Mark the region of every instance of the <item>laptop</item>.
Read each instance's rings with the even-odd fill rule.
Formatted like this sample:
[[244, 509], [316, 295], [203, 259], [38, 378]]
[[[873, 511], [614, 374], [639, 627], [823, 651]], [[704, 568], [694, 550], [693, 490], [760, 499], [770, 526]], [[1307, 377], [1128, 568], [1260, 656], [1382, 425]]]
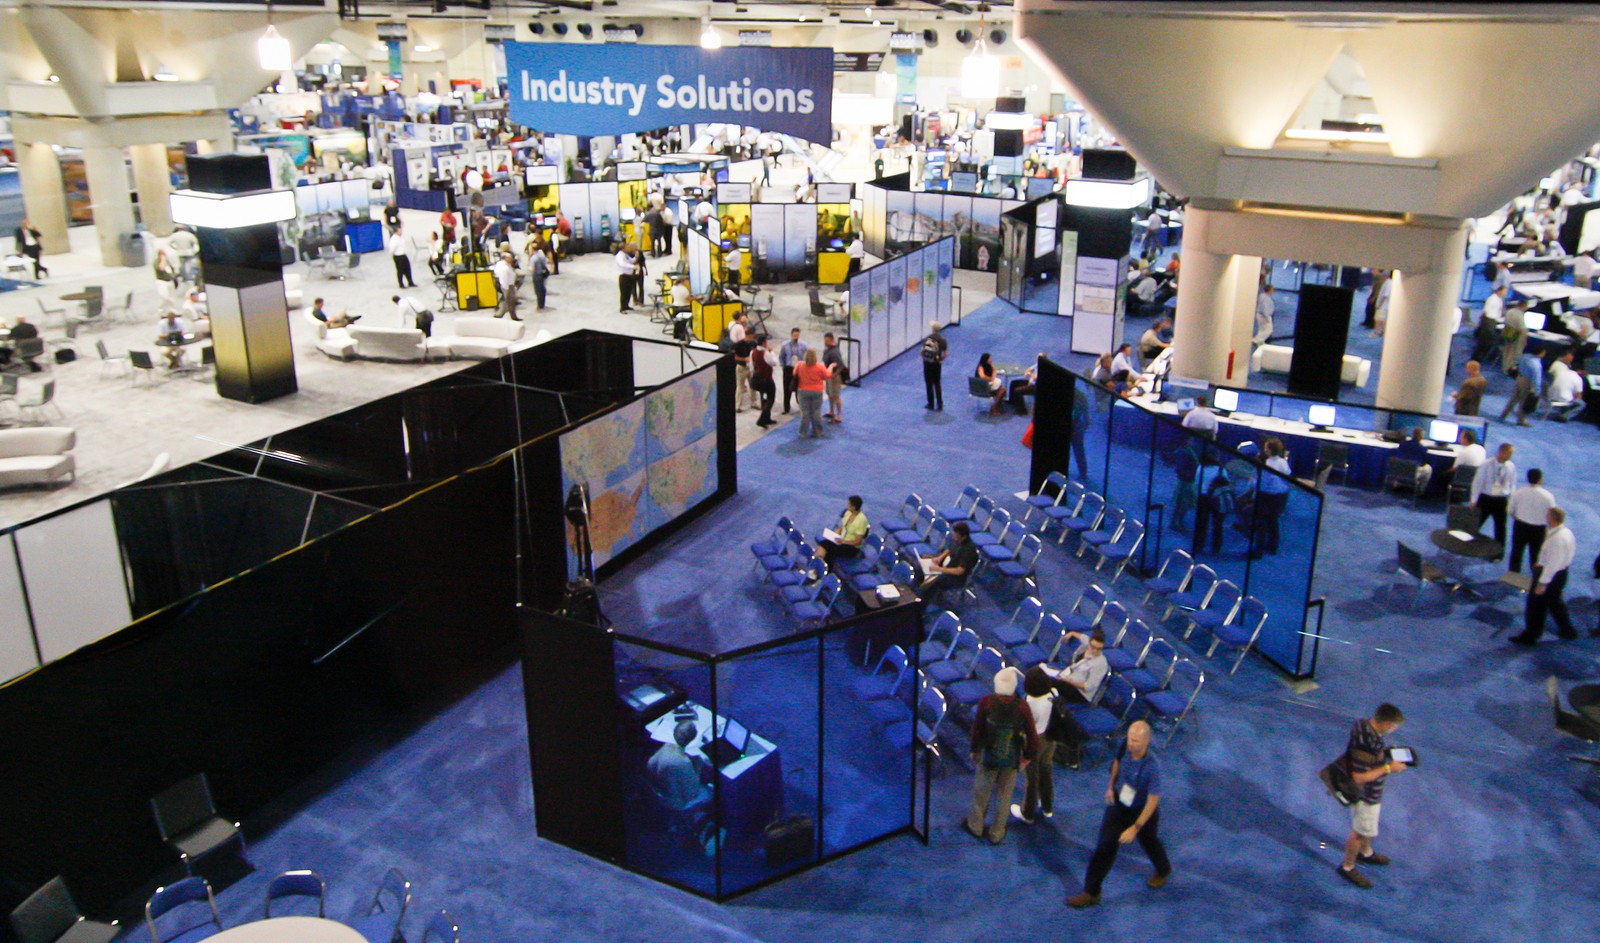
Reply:
[[749, 742], [749, 731], [742, 724], [730, 718], [726, 720], [722, 734], [707, 744], [704, 750], [707, 758], [719, 770], [743, 757]]

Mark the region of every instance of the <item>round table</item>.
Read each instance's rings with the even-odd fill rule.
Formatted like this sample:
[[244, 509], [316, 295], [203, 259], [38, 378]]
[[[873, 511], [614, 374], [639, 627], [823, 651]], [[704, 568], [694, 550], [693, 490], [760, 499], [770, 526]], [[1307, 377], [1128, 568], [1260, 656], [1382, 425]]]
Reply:
[[1486, 560], [1498, 560], [1504, 557], [1504, 544], [1487, 536], [1477, 535], [1464, 541], [1452, 535], [1450, 527], [1432, 531], [1430, 538], [1434, 545], [1447, 552], [1461, 556]]
[[204, 335], [192, 332], [186, 332], [182, 334], [171, 333], [159, 335], [154, 342], [155, 346], [168, 349], [167, 357], [169, 368], [176, 371], [182, 369], [184, 365], [184, 347], [206, 339]]
[[290, 916], [253, 921], [211, 936], [209, 940], [219, 943], [366, 943], [365, 938], [357, 930], [333, 920], [301, 916]]
[[72, 293], [61, 295], [60, 299], [66, 301], [87, 301], [104, 297], [102, 293], [98, 292], [79, 291]]

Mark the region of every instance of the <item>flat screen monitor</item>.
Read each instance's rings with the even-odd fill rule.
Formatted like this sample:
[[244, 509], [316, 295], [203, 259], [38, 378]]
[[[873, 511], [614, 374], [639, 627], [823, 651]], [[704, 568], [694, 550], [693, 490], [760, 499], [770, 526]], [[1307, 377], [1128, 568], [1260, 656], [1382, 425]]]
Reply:
[[742, 234], [737, 237], [737, 245], [742, 249], [748, 249], [751, 245], [751, 236]]
[[1330, 405], [1319, 404], [1308, 407], [1308, 420], [1313, 426], [1322, 427], [1332, 427], [1336, 421], [1336, 408]]
[[750, 732], [741, 724], [729, 717], [721, 735], [706, 745], [705, 750], [707, 756], [716, 767], [720, 769], [740, 759], [747, 750]]
[[1213, 393], [1213, 403], [1218, 410], [1230, 413], [1238, 409], [1239, 395], [1237, 391], [1226, 389], [1216, 389]]
[[1185, 413], [1195, 408], [1196, 402], [1195, 398], [1185, 397], [1177, 400], [1177, 407], [1180, 413]]
[[1433, 441], [1447, 444], [1456, 442], [1459, 432], [1459, 424], [1450, 421], [1435, 419], [1430, 422], [1428, 436]]
[[830, 239], [828, 245], [830, 250], [840, 250], [845, 248], [845, 241], [841, 238], [834, 237]]
[[1532, 331], [1540, 331], [1544, 330], [1546, 322], [1546, 316], [1542, 313], [1531, 311], [1527, 311], [1524, 316], [1524, 323], [1527, 330]]
[[719, 248], [725, 252], [733, 249], [734, 243], [730, 240], [722, 240], [719, 244]]
[[553, 217], [547, 217], [539, 222], [540, 228], [552, 229], [556, 228], [558, 224], [558, 220]]

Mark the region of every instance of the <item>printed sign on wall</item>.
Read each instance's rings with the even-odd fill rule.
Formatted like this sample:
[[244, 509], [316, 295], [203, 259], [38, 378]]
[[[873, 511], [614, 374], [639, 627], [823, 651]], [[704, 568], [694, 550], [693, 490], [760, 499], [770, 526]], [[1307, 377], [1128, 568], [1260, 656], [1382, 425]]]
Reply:
[[586, 136], [611, 135], [689, 123], [738, 123], [825, 143], [831, 139], [832, 49], [807, 48], [742, 48], [738, 50], [705, 50], [695, 46], [640, 45], [636, 46], [514, 42], [505, 44], [510, 92], [509, 118], [538, 131]]

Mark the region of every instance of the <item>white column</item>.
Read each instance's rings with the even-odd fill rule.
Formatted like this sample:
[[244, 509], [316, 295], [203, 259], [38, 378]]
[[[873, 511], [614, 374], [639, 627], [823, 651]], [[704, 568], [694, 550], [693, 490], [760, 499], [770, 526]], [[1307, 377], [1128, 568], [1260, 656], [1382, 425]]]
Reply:
[[70, 252], [68, 237], [68, 212], [63, 178], [59, 161], [52, 147], [48, 144], [38, 142], [24, 143], [19, 141], [15, 147], [26, 216], [31, 225], [39, 231], [44, 255]]
[[1185, 213], [1181, 275], [1176, 308], [1172, 374], [1217, 383], [1241, 384], [1247, 379], [1256, 288], [1260, 271], [1260, 258], [1214, 253], [1206, 245], [1214, 213], [1193, 207]]
[[171, 190], [167, 148], [161, 144], [130, 145], [129, 154], [133, 168], [135, 184], [138, 195], [140, 220], [146, 229], [157, 236], [168, 236], [173, 230], [169, 199]]
[[88, 146], [83, 149], [86, 175], [91, 198], [95, 224], [103, 265], [116, 266], [121, 265], [120, 237], [135, 231], [134, 212], [129, 190], [129, 176], [122, 149], [118, 147], [100, 146]]
[[1438, 413], [1447, 371], [1451, 337], [1463, 274], [1467, 233], [1464, 223], [1453, 228], [1436, 230], [1432, 235], [1428, 269], [1397, 271], [1392, 289], [1375, 403], [1380, 407], [1431, 413]]

